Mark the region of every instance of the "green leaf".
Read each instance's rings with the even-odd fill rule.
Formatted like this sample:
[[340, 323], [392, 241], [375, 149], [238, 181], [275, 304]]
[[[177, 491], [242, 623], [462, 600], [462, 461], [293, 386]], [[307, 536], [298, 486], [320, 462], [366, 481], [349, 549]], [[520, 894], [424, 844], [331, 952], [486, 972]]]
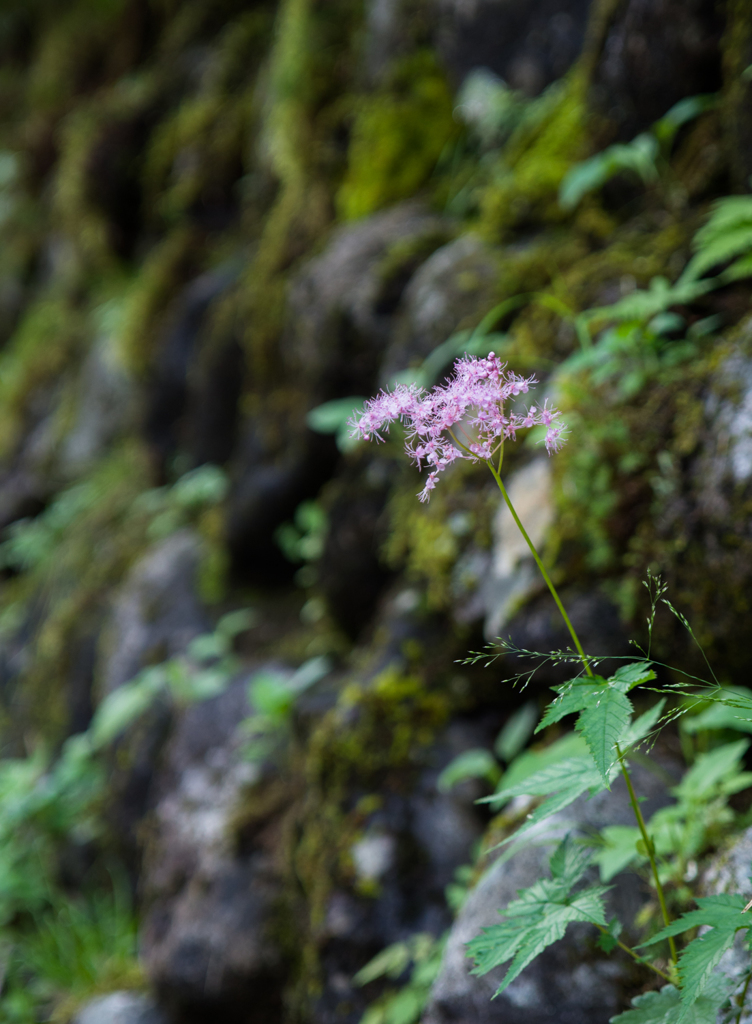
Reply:
[[581, 677], [553, 688], [559, 695], [548, 707], [543, 718], [535, 730], [536, 733], [557, 722], [567, 715], [578, 712], [589, 706], [590, 699], [594, 693], [599, 693], [607, 685], [607, 681], [598, 675], [591, 677]]
[[612, 952], [618, 945], [618, 940], [623, 928], [622, 923], [614, 916], [608, 923], [607, 927], [608, 931], [600, 934], [598, 941], [599, 945], [607, 954]]
[[504, 762], [509, 763], [517, 756], [531, 737], [538, 718], [538, 709], [535, 702], [530, 701], [512, 715], [506, 723], [498, 736], [494, 746], [495, 752]]
[[672, 142], [677, 131], [681, 126], [708, 110], [718, 105], [718, 94], [704, 94], [684, 98], [676, 103], [664, 116], [654, 123], [651, 130], [661, 143], [665, 145]]
[[[748, 928], [752, 922], [752, 916], [743, 912], [746, 898], [737, 894], [721, 894], [714, 896], [697, 898], [698, 910], [687, 913], [644, 943], [642, 947], [652, 945], [668, 937], [678, 935], [694, 927], [709, 926], [709, 930], [690, 942], [679, 956], [678, 969], [682, 985], [681, 997], [684, 1008], [691, 1007], [702, 995], [723, 955], [732, 945], [737, 931]], [[676, 1021], [684, 1021], [688, 1019], [683, 1013]]]
[[638, 853], [637, 844], [640, 840], [641, 834], [638, 827], [616, 825], [606, 827], [600, 831], [604, 844], [593, 856], [593, 861], [599, 865], [601, 881], [607, 883], [617, 874], [623, 870], [635, 859], [646, 859]]
[[441, 773], [437, 781], [437, 787], [440, 792], [448, 792], [456, 784], [471, 778], [485, 778], [495, 785], [499, 780], [501, 773], [499, 766], [491, 752], [483, 748], [476, 748], [464, 752], [452, 760]]
[[741, 760], [751, 742], [747, 740], [741, 740], [734, 743], [724, 745], [712, 751], [699, 755], [692, 766], [672, 792], [679, 800], [701, 800], [713, 792], [719, 784], [731, 782], [740, 771]]
[[695, 715], [687, 716], [682, 719], [681, 726], [684, 733], [693, 734], [705, 730], [733, 729], [740, 732], [752, 732], [752, 691], [745, 687], [725, 686], [723, 688], [708, 695], [708, 699], [712, 701], [709, 707]]
[[630, 724], [632, 708], [629, 698], [619, 690], [607, 686], [599, 692], [591, 694], [589, 706], [581, 712], [575, 727], [583, 736], [588, 744], [599, 772], [606, 786], [610, 786], [610, 772], [617, 758], [615, 748], [624, 736]]
[[746, 902], [743, 896], [736, 894], [720, 894], [709, 897], [699, 897], [696, 901], [700, 909], [684, 913], [681, 917], [641, 944], [640, 949], [652, 945], [666, 938], [681, 934], [689, 929], [705, 925], [727, 929], [732, 927], [736, 930], [752, 925], [752, 914], [741, 915]]
[[568, 806], [587, 790], [593, 793], [606, 789], [590, 755], [579, 757], [566, 758], [528, 777], [515, 786], [506, 788], [480, 802], [496, 803], [518, 795], [539, 795], [552, 794], [529, 814], [521, 827], [501, 842], [499, 846], [520, 838], [549, 817]]
[[340, 451], [346, 452], [355, 448], [359, 442], [359, 438], [351, 436], [349, 424], [350, 419], [362, 409], [365, 399], [359, 395], [333, 400], [316, 407], [307, 414], [306, 421], [309, 428], [315, 432], [323, 434], [334, 434]]
[[686, 1024], [716, 1024], [718, 1012], [728, 997], [728, 987], [724, 978], [716, 976], [708, 984], [705, 992], [691, 1008], [687, 1009], [682, 1003], [680, 991], [673, 985], [664, 986], [659, 992], [649, 992], [635, 997], [632, 1001], [633, 1008], [611, 1019], [609, 1024], [677, 1024], [681, 1020]]
[[412, 951], [408, 942], [398, 942], [387, 947], [378, 954], [356, 973], [353, 979], [353, 983], [359, 986], [363, 986], [380, 977], [386, 976], [397, 978], [402, 974], [412, 960]]
[[510, 960], [511, 964], [496, 994], [501, 993], [545, 948], [564, 936], [567, 927], [571, 922], [582, 921], [606, 925], [603, 901], [606, 887], [590, 887], [572, 896], [571, 891], [580, 880], [589, 862], [589, 852], [576, 846], [568, 836], [560, 845], [551, 859], [552, 878], [540, 879], [530, 887], [519, 892], [518, 899], [510, 903], [504, 911], [505, 919], [501, 924], [488, 928], [468, 944], [468, 954], [476, 961], [472, 973], [482, 975]]
[[553, 743], [541, 749], [529, 749], [518, 755], [505, 772], [498, 789], [513, 787], [519, 784], [522, 780], [551, 765], [565, 758], [582, 756], [588, 753], [588, 748], [582, 737], [572, 731]]
[[229, 613], [223, 616], [217, 624], [215, 632], [224, 637], [231, 639], [243, 632], [256, 626], [260, 620], [259, 612], [252, 608], [242, 608]]
[[666, 703], [666, 698], [661, 698], [653, 707], [639, 717], [630, 725], [623, 738], [623, 748], [625, 751], [629, 748], [642, 741], [653, 729], [659, 720]]
[[98, 707], [89, 729], [92, 747], [98, 749], [108, 744], [137, 719], [152, 705], [165, 685], [165, 674], [160, 668], [151, 668], [140, 673], [134, 680], [121, 686], [106, 697]]
[[640, 662], [636, 663], [630, 663], [619, 667], [612, 677], [608, 681], [624, 692], [627, 692], [638, 685], [656, 679], [656, 674], [649, 662]]

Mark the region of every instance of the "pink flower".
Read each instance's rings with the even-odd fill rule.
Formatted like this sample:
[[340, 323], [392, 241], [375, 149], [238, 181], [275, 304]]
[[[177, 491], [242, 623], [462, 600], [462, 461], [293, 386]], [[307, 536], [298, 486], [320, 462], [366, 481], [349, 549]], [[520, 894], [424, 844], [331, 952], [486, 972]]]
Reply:
[[563, 426], [559, 421], [560, 413], [545, 402], [542, 408], [531, 406], [524, 415], [505, 411], [505, 403], [517, 395], [526, 393], [536, 382], [534, 377], [525, 378], [508, 371], [492, 351], [486, 358], [467, 356], [456, 361], [452, 377], [428, 392], [416, 386], [399, 385], [391, 392], [382, 391], [377, 397], [368, 401], [362, 414], [351, 419], [351, 436], [383, 441], [382, 432], [388, 431], [390, 423], [400, 420], [405, 426], [407, 434], [406, 451], [421, 469], [424, 463], [431, 469], [419, 499], [426, 502], [436, 485], [439, 473], [459, 458], [476, 462], [493, 460], [506, 439], [515, 440], [517, 430], [541, 425], [547, 428], [545, 444], [549, 454], [560, 449], [565, 440]]

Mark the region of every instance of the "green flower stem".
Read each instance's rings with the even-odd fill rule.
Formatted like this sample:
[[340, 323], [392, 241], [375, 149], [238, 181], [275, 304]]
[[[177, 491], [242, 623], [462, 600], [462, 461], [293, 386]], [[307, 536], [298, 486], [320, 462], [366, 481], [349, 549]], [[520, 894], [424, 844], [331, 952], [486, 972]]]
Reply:
[[[593, 678], [593, 673], [576, 632], [571, 622], [554, 585], [534, 545], [526, 531], [510, 499], [499, 473], [489, 460], [488, 465], [512, 516], [529, 548], [565, 622], [587, 674]], [[622, 772], [628, 789], [631, 805], [647, 851], [665, 925], [671, 924], [663, 889], [658, 872], [653, 844], [648, 834], [646, 826], [622, 752], [617, 744], [616, 748]], [[669, 938], [672, 961], [676, 964], [677, 954], [674, 938]]]
[[489, 461], [488, 465], [494, 477], [509, 510], [514, 520], [527, 544], [560, 612], [569, 631], [587, 674], [592, 677], [593, 673], [576, 632], [563, 605], [556, 589], [535, 547], [525, 529], [511, 501], [501, 478], [494, 466]]
[[737, 1001], [738, 1011], [735, 1024], [741, 1024], [746, 998], [751, 978], [752, 980], [752, 969], [747, 975], [743, 989]]
[[[649, 968], [667, 981], [672, 982], [670, 976], [650, 962], [646, 960], [624, 943], [617, 939], [616, 945], [631, 956], [639, 963]], [[600, 931], [604, 934], [610, 935], [609, 930], [596, 922], [593, 922]]]
[[[628, 789], [631, 804], [644, 843], [646, 848], [665, 926], [668, 926], [671, 922], [662, 885], [659, 877], [655, 855], [654, 845], [648, 834], [646, 825], [632, 783], [622, 751], [617, 743], [616, 749], [622, 772]], [[677, 953], [674, 937], [669, 937], [668, 941], [670, 946], [672, 962], [676, 963]]]

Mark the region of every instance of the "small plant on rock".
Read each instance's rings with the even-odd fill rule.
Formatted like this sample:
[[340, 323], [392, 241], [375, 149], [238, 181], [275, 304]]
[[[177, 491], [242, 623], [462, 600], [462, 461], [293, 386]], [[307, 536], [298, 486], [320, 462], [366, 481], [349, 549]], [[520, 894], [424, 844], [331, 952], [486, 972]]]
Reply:
[[[541, 798], [518, 829], [503, 842], [518, 841], [580, 797], [608, 790], [619, 774], [624, 778], [635, 820], [634, 829], [604, 830], [601, 844], [583, 844], [566, 836], [550, 859], [550, 877], [539, 879], [503, 910], [503, 922], [486, 930], [468, 945], [478, 975], [508, 964], [498, 995], [548, 946], [563, 937], [570, 923], [587, 922], [600, 932], [601, 947], [608, 952], [617, 947], [667, 984], [659, 991], [636, 997], [633, 1009], [612, 1019], [620, 1024], [715, 1024], [719, 1010], [740, 1021], [751, 974], [732, 980], [718, 971], [719, 962], [741, 931], [748, 949], [752, 938], [752, 902], [739, 893], [698, 898], [698, 908], [673, 921], [666, 887], [687, 871], [686, 857], [676, 857], [677, 847], [702, 851], [707, 823], [697, 809], [709, 800], [722, 820], [728, 796], [750, 782], [739, 766], [747, 741], [723, 747], [698, 760], [677, 789], [678, 804], [645, 820], [629, 769], [638, 746], [655, 737], [661, 724], [690, 709], [687, 703], [666, 715], [667, 698], [677, 695], [675, 686], [658, 686], [649, 646], [638, 660], [627, 660], [608, 676], [597, 671], [604, 659], [586, 653], [554, 584], [509, 497], [502, 475], [505, 445], [533, 426], [544, 429], [543, 441], [550, 454], [560, 450], [567, 433], [558, 411], [545, 403], [522, 408], [521, 399], [536, 382], [510, 372], [493, 352], [483, 359], [469, 356], [457, 361], [451, 378], [428, 391], [414, 384], [399, 386], [374, 398], [350, 421], [354, 437], [379, 441], [392, 423], [402, 422], [406, 433], [406, 452], [419, 468], [429, 469], [419, 500], [428, 501], [443, 471], [459, 459], [486, 464], [539, 569], [571, 636], [573, 648], [548, 655], [557, 663], [571, 668], [572, 678], [559, 686], [536, 731], [576, 714], [575, 730], [584, 742], [575, 754], [567, 747], [558, 758], [514, 784], [503, 777], [489, 802], [501, 803], [516, 796]], [[599, 864], [603, 881], [634, 860], [647, 863], [663, 927], [634, 949], [621, 939], [622, 922], [607, 916], [605, 898], [609, 887], [586, 879], [591, 865]], [[688, 696], [737, 709], [739, 717], [751, 717], [747, 703], [715, 682], [709, 691], [690, 690]], [[650, 576], [651, 613], [648, 622], [651, 639], [657, 604], [662, 601], [688, 627], [686, 621], [666, 600], [662, 583]], [[633, 700], [636, 692], [660, 694], [649, 710], [635, 717]], [[705, 929], [680, 950], [676, 940], [699, 928]], [[658, 961], [651, 956], [658, 944], [667, 944], [669, 956]]]

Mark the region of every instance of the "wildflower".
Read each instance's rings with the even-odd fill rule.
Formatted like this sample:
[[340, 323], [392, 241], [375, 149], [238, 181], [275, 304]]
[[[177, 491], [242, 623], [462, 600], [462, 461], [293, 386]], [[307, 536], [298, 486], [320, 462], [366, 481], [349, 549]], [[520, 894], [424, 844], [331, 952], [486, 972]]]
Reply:
[[453, 374], [445, 383], [427, 391], [414, 385], [399, 385], [391, 392], [384, 391], [366, 403], [363, 413], [350, 419], [351, 436], [380, 441], [392, 422], [401, 421], [407, 429], [406, 451], [419, 468], [427, 467], [430, 471], [419, 499], [427, 502], [440, 473], [456, 460], [492, 461], [506, 439], [515, 440], [518, 430], [541, 425], [547, 428], [545, 444], [549, 454], [560, 449], [565, 439], [559, 411], [550, 407], [546, 401], [542, 407], [531, 406], [523, 415], [504, 409], [510, 399], [526, 393], [537, 383], [534, 377], [526, 378], [513, 373], [491, 352], [485, 359], [467, 356], [456, 361]]

